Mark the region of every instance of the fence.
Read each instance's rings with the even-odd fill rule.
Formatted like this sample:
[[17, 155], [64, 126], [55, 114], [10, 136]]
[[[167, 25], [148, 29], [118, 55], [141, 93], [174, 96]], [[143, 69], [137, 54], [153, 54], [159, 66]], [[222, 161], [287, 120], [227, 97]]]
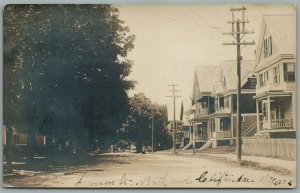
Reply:
[[243, 150], [246, 155], [254, 155], [266, 157], [283, 158], [281, 159], [295, 160], [296, 158], [296, 139], [280, 138], [245, 138], [243, 140], [243, 144], [244, 148]]

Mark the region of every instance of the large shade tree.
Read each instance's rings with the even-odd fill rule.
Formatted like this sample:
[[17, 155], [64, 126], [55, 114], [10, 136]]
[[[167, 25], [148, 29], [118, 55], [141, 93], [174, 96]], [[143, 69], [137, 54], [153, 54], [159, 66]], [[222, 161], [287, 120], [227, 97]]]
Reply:
[[132, 62], [126, 59], [128, 53], [133, 47], [134, 36], [129, 34], [129, 30], [119, 18], [117, 9], [110, 5], [6, 5], [4, 12], [4, 123], [8, 129], [13, 128], [28, 133], [30, 142], [34, 143], [33, 136], [38, 133], [46, 135], [50, 138], [56, 138], [59, 142], [69, 140], [80, 144], [82, 148], [93, 147], [95, 140], [102, 142], [106, 139], [114, 138], [115, 131], [125, 119], [129, 110], [127, 92], [135, 83], [126, 79], [130, 72]]
[[160, 105], [156, 103], [152, 103], [150, 99], [146, 97], [143, 93], [139, 93], [130, 98], [130, 112], [125, 123], [118, 133], [120, 139], [125, 139], [131, 141], [135, 143], [137, 152], [141, 152], [143, 146], [152, 146], [152, 123], [153, 125], [153, 134], [154, 146], [155, 150], [167, 149], [171, 147], [172, 141], [171, 137], [167, 131], [166, 126], [168, 121], [167, 114], [167, 107], [164, 105]]

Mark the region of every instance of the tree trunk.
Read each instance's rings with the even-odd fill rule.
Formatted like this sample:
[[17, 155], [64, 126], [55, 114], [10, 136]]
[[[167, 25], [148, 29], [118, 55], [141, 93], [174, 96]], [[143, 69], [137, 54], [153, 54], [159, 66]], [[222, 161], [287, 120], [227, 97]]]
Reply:
[[30, 129], [28, 132], [27, 145], [27, 159], [29, 162], [33, 161], [34, 157], [35, 149], [35, 133], [34, 129]]
[[11, 173], [13, 168], [12, 167], [12, 153], [13, 149], [12, 144], [12, 132], [11, 128], [7, 127], [6, 136], [6, 145], [4, 153], [6, 160], [7, 165], [6, 166], [6, 171], [9, 173]]

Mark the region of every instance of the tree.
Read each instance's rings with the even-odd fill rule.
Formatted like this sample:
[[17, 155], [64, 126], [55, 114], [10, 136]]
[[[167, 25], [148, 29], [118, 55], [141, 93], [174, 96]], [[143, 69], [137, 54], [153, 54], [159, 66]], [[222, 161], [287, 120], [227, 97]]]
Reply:
[[39, 133], [62, 142], [69, 141], [75, 142], [83, 148], [90, 148], [94, 146], [96, 139], [105, 143], [104, 139], [114, 138], [116, 131], [127, 116], [129, 109], [127, 91], [133, 88], [135, 82], [125, 79], [131, 71], [132, 62], [126, 59], [128, 53], [133, 47], [134, 36], [129, 34], [129, 29], [118, 17], [118, 10], [110, 5], [6, 5], [4, 12], [4, 124], [9, 128], [14, 127], [29, 134], [30, 143], [34, 146], [34, 135]]
[[151, 146], [152, 142], [152, 116], [154, 116], [154, 127], [155, 131], [154, 133], [155, 149], [165, 149], [169, 148], [172, 143], [171, 138], [167, 132], [166, 128], [167, 120], [167, 107], [163, 105], [153, 104], [150, 99], [146, 97], [143, 93], [139, 93], [130, 98], [130, 103], [129, 101], [130, 108], [130, 112], [127, 119], [125, 126], [118, 131], [120, 139], [125, 139], [130, 141], [134, 141], [136, 144], [136, 149], [138, 153], [140, 153], [143, 145], [147, 146]]
[[162, 105], [155, 103], [152, 106], [154, 118], [154, 143], [154, 150], [161, 150], [168, 149], [172, 147], [172, 137], [168, 132], [166, 128], [166, 127], [168, 123], [168, 118], [167, 107], [166, 105]]

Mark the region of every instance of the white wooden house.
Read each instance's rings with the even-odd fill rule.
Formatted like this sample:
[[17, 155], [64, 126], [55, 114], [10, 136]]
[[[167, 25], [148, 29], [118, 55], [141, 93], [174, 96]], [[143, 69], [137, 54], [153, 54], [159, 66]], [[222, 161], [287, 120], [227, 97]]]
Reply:
[[254, 98], [256, 100], [257, 128], [257, 132], [255, 137], [243, 140], [244, 150], [245, 154], [274, 157], [286, 159], [296, 159], [296, 80], [296, 72], [295, 68], [296, 62], [296, 15], [265, 15], [262, 19], [262, 24], [256, 51], [256, 67], [255, 71], [257, 78], [256, 94]]
[[258, 77], [258, 81], [255, 98], [257, 109], [257, 122], [259, 122], [257, 128], [258, 134], [259, 134], [271, 137], [291, 137], [295, 136], [296, 128], [296, 75], [295, 71], [296, 57], [296, 19], [295, 15], [265, 15], [262, 20], [262, 30], [259, 37], [257, 52], [257, 66], [255, 71]]

